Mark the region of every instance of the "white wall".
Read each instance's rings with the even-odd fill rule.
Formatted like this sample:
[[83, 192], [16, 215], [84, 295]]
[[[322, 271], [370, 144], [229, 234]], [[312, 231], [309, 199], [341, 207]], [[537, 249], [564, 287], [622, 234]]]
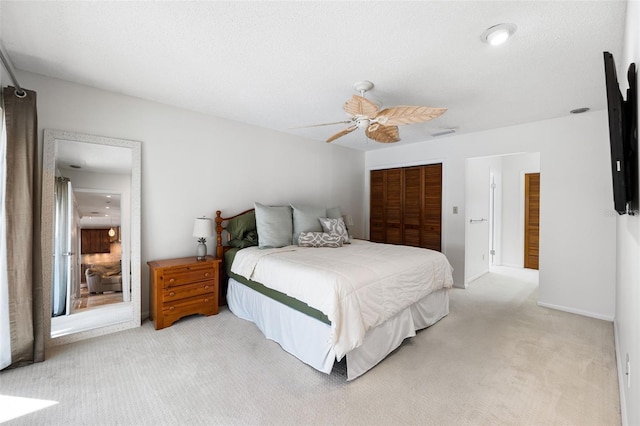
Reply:
[[[463, 285], [465, 266], [465, 164], [467, 158], [523, 152], [540, 152], [541, 193], [540, 270], [539, 301], [541, 305], [609, 320], [613, 320], [615, 300], [615, 216], [612, 212], [612, 194], [609, 164], [607, 111], [594, 111], [585, 114], [465, 135], [446, 137], [421, 143], [378, 150], [366, 153], [366, 170], [438, 161], [443, 161], [443, 251], [453, 264], [455, 285]], [[369, 192], [368, 173], [365, 177], [365, 197]], [[460, 206], [459, 215], [452, 214], [452, 206]]]
[[[615, 327], [616, 333], [616, 353], [618, 360], [618, 367], [623, 423], [630, 425], [640, 425], [640, 356], [640, 216], [633, 216], [625, 215], [617, 218], [617, 259], [616, 270], [617, 274]], [[630, 62], [635, 62], [636, 66], [640, 65], [640, 2], [630, 1], [627, 5], [627, 13], [624, 48], [624, 56], [620, 58], [615, 58], [618, 71], [619, 81], [623, 89], [626, 89], [626, 70]], [[631, 366], [630, 376], [626, 376], [627, 370], [626, 359], [628, 355]], [[630, 378], [630, 387], [627, 383]]]
[[[217, 209], [226, 217], [252, 207], [254, 201], [272, 204], [295, 202], [340, 207], [354, 218], [353, 234], [358, 237], [363, 235], [363, 193], [364, 153], [210, 116], [24, 72], [18, 72], [18, 79], [23, 87], [37, 91], [39, 131], [42, 140], [42, 129], [48, 128], [142, 141], [142, 184], [141, 227], [142, 313], [148, 313], [148, 270], [146, 262], [151, 260], [195, 255], [196, 239], [191, 236], [194, 218], [200, 216], [214, 217]], [[215, 251], [215, 237], [208, 240], [209, 252]]]

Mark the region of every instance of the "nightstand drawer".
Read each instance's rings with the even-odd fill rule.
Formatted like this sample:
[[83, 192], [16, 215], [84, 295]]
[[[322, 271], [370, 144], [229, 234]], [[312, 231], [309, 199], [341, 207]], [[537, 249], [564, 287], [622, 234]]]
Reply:
[[201, 267], [196, 266], [194, 267], [187, 267], [175, 268], [165, 271], [164, 278], [164, 288], [183, 285], [201, 281], [214, 279], [215, 271], [210, 265], [204, 265]]
[[170, 302], [175, 300], [184, 299], [210, 293], [212, 296], [215, 291], [215, 281], [211, 280], [193, 284], [189, 284], [175, 287], [165, 288], [162, 290], [163, 300], [165, 302]]
[[204, 295], [165, 303], [162, 309], [163, 316], [176, 316], [180, 317], [196, 313], [206, 314], [210, 311], [209, 315], [211, 315], [217, 306], [217, 299], [212, 293]]

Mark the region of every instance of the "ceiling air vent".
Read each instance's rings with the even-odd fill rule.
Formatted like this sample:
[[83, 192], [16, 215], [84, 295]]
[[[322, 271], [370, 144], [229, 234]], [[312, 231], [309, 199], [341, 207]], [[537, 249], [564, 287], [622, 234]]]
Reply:
[[455, 133], [455, 130], [453, 129], [445, 129], [437, 131], [431, 133], [431, 136], [436, 137], [442, 136]]

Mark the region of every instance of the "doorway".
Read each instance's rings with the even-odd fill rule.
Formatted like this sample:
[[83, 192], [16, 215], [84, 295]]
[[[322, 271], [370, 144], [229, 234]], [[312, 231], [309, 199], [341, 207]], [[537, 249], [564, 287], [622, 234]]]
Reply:
[[[521, 269], [525, 268], [524, 258], [525, 234], [525, 174], [540, 174], [540, 153], [520, 153], [506, 155], [482, 157], [467, 159], [465, 189], [465, 285], [485, 274], [495, 267], [503, 266]], [[536, 203], [539, 207], [539, 184], [538, 187], [538, 198]], [[536, 218], [538, 229], [539, 233], [539, 222]]]

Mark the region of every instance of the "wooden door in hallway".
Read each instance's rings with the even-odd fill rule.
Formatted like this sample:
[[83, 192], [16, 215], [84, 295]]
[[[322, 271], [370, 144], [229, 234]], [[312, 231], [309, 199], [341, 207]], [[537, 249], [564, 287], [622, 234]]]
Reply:
[[539, 266], [539, 232], [540, 188], [540, 173], [525, 174], [525, 192], [524, 190], [525, 205], [524, 214], [525, 218], [524, 229], [524, 267], [537, 270]]

